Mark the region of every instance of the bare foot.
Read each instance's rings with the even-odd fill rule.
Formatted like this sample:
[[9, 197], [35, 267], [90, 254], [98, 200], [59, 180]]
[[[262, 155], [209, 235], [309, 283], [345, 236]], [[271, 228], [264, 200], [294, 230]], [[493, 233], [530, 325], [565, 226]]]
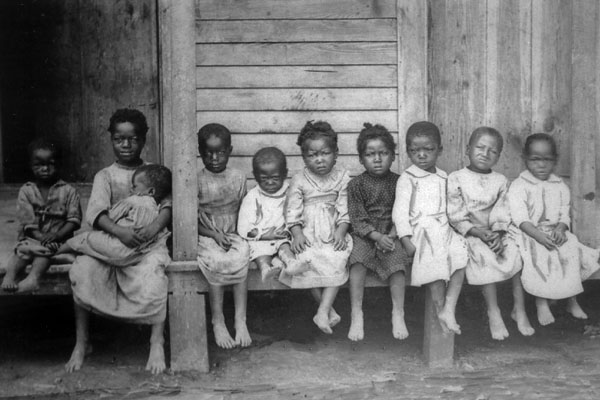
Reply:
[[393, 337], [399, 340], [406, 339], [409, 335], [405, 322], [404, 316], [404, 312], [392, 310], [392, 327]]
[[443, 329], [447, 329], [447, 330], [456, 334], [461, 334], [460, 326], [457, 322], [455, 318], [455, 314], [452, 312], [444, 308], [439, 314], [438, 312], [438, 318]]
[[223, 321], [219, 321], [217, 322], [213, 321], [213, 331], [215, 338], [216, 343], [220, 348], [230, 349], [235, 347], [236, 343], [229, 333]]
[[322, 312], [318, 311], [316, 315], [313, 317], [313, 321], [317, 326], [322, 331], [327, 334], [332, 334], [332, 330], [329, 324], [329, 320], [328, 315]]
[[553, 316], [548, 304], [547, 300], [538, 298], [536, 301], [537, 313], [538, 321], [540, 325], [545, 326], [555, 322], [554, 316]]
[[247, 327], [245, 320], [240, 320], [236, 319], [235, 324], [235, 329], [236, 333], [235, 342], [238, 345], [242, 347], [248, 347], [252, 342], [252, 340]]
[[277, 268], [274, 264], [273, 266], [262, 266], [261, 269], [261, 278], [263, 282], [267, 282], [268, 280], [272, 279], [276, 276], [278, 276], [281, 270], [281, 268]]
[[340, 316], [332, 307], [329, 312], [328, 314], [329, 326], [332, 328], [341, 322], [341, 318]]
[[16, 280], [16, 271], [14, 271], [8, 270], [5, 275], [2, 281], [1, 286], [2, 290], [9, 292], [13, 292], [17, 291], [18, 287]]
[[524, 336], [530, 336], [535, 333], [535, 329], [531, 325], [529, 319], [524, 311], [517, 311], [515, 308], [511, 313], [511, 317], [517, 324], [518, 329], [520, 333]]
[[303, 274], [305, 272], [311, 269], [311, 266], [309, 262], [302, 262], [296, 259], [289, 259], [286, 266], [285, 271], [287, 274], [292, 276], [297, 275]]
[[503, 340], [509, 336], [509, 334], [502, 318], [500, 311], [497, 309], [488, 311], [488, 316], [489, 324], [491, 335], [494, 340]]
[[350, 328], [348, 334], [348, 338], [353, 341], [361, 341], [364, 337], [364, 330], [363, 311], [358, 311], [356, 312], [352, 312], [351, 317], [351, 323]]
[[155, 375], [161, 374], [166, 368], [165, 360], [164, 349], [163, 343], [151, 343], [150, 351], [148, 360], [145, 369]]
[[24, 293], [33, 292], [39, 289], [39, 278], [33, 274], [29, 274], [25, 279], [18, 283], [17, 287], [17, 292], [20, 293]]
[[566, 308], [569, 313], [574, 317], [580, 319], [587, 319], [588, 315], [582, 310], [575, 297], [571, 297], [573, 298], [568, 299], [568, 303]]
[[70, 358], [66, 365], [65, 364], [65, 369], [67, 373], [71, 373], [80, 369], [83, 363], [85, 356], [90, 354], [92, 351], [92, 346], [84, 343], [76, 343]]

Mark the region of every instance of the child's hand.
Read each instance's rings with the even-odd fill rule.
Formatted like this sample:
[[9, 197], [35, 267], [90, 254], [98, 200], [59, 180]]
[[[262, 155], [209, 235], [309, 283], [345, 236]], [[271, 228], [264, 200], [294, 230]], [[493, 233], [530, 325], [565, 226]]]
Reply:
[[258, 230], [257, 228], [253, 228], [252, 230], [247, 233], [247, 237], [252, 239], [256, 237], [257, 236], [259, 231]]
[[230, 240], [226, 235], [226, 234], [219, 232], [215, 232], [215, 234], [213, 238], [218, 245], [226, 251], [230, 249], [232, 245]]
[[334, 250], [337, 251], [342, 251], [346, 250], [347, 246], [347, 244], [345, 238], [345, 233], [340, 231], [338, 228], [334, 233]]
[[412, 258], [416, 252], [416, 248], [414, 245], [411, 241], [409, 236], [406, 236], [401, 239], [401, 242], [406, 252], [408, 257]]
[[384, 252], [390, 252], [394, 250], [395, 248], [395, 243], [393, 238], [388, 235], [381, 235], [376, 242], [377, 246]]
[[499, 232], [494, 232], [495, 236], [496, 237], [492, 240], [493, 241], [487, 242], [488, 247], [495, 253], [498, 255], [502, 255], [504, 251], [504, 245], [502, 240], [503, 236], [503, 233]]
[[554, 241], [551, 236], [542, 232], [539, 232], [534, 238], [536, 241], [549, 250], [553, 250], [556, 249], [556, 245]]
[[48, 244], [52, 242], [55, 242], [58, 238], [58, 237], [57, 233], [45, 233], [47, 234], [43, 234], [40, 239], [41, 245], [47, 247]]
[[57, 252], [61, 245], [59, 243], [55, 242], [47, 242], [44, 246], [53, 252]]
[[311, 246], [310, 242], [302, 232], [300, 232], [293, 235], [291, 246], [292, 250], [295, 254], [297, 254], [302, 253], [306, 248]]
[[271, 227], [259, 238], [262, 240], [278, 240], [285, 239], [288, 237], [287, 236], [283, 230], [275, 228], [276, 227]]
[[116, 236], [123, 244], [130, 248], [134, 248], [142, 244], [144, 241], [134, 229], [130, 228], [123, 228]]
[[492, 230], [481, 228], [471, 228], [467, 234], [478, 238], [484, 242], [489, 244], [489, 242], [491, 242], [495, 240], [497, 236], [497, 233], [490, 231]]
[[153, 237], [157, 235], [157, 232], [154, 232], [154, 231], [149, 224], [148, 226], [136, 227], [134, 227], [134, 232], [145, 242], [153, 238]]
[[558, 224], [551, 233], [550, 236], [556, 246], [562, 246], [567, 240], [567, 238], [565, 232], [567, 228], [564, 224]]

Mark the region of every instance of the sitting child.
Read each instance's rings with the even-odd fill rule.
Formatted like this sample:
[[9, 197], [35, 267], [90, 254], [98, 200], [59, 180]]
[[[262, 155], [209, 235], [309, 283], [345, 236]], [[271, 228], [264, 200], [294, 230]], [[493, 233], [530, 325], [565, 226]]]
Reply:
[[253, 157], [253, 173], [258, 185], [249, 191], [243, 200], [240, 208], [238, 220], [238, 233], [249, 242], [251, 258], [257, 265], [261, 272], [262, 281], [265, 281], [278, 273], [285, 267], [286, 273], [293, 275], [304, 272], [308, 269], [304, 263], [300, 263], [292, 252], [290, 245], [290, 234], [285, 227], [284, 206], [287, 190], [289, 186], [285, 180], [288, 173], [286, 159], [284, 153], [276, 147], [268, 147], [259, 150]]
[[[171, 173], [169, 169], [163, 166], [152, 164], [148, 164], [138, 167], [135, 171], [132, 178], [132, 195], [118, 202], [108, 210], [108, 217], [119, 226], [137, 229], [149, 225], [158, 217], [161, 201], [171, 194]], [[95, 230], [82, 233], [68, 240], [59, 250], [57, 254], [72, 252], [85, 254], [115, 266], [125, 267], [139, 263], [144, 256], [156, 241], [170, 234], [165, 227], [160, 233], [136, 247], [129, 247], [124, 244], [116, 237], [100, 230]]]
[[448, 217], [451, 225], [466, 238], [469, 248], [469, 263], [466, 270], [467, 281], [472, 285], [481, 285], [482, 290], [487, 307], [488, 320], [492, 338], [496, 340], [503, 340], [509, 336], [498, 306], [496, 283], [512, 278], [514, 305], [511, 316], [516, 322], [521, 334], [528, 336], [534, 333], [526, 314], [523, 289], [519, 272], [522, 266], [521, 259], [514, 238], [507, 234], [510, 221], [510, 214], [506, 198], [509, 183], [505, 176], [491, 169], [497, 163], [503, 149], [503, 138], [497, 130], [489, 127], [481, 127], [474, 130], [467, 146], [469, 165], [462, 169], [451, 173], [448, 178]]
[[577, 303], [576, 295], [583, 291], [582, 281], [599, 269], [599, 251], [585, 246], [570, 231], [570, 190], [563, 180], [553, 173], [558, 157], [557, 145], [551, 135], [541, 133], [528, 136], [522, 153], [527, 168], [510, 186], [508, 194], [511, 215], [515, 230], [521, 229], [522, 233], [515, 235], [523, 262], [522, 281], [525, 291], [536, 296], [537, 317], [540, 325], [547, 325], [554, 322], [554, 318], [549, 307], [548, 300], [568, 299], [567, 311], [576, 318], [586, 319], [587, 315]]
[[[60, 179], [58, 175], [58, 170], [61, 160], [59, 148], [54, 144], [43, 139], [37, 139], [29, 145], [29, 154], [34, 180], [23, 185], [19, 192], [17, 202], [17, 214], [20, 224], [15, 252], [8, 261], [6, 267], [6, 274], [1, 284], [2, 290], [23, 292], [34, 291], [39, 287], [39, 279], [51, 264], [51, 257], [65, 240], [72, 237], [74, 231], [79, 228], [81, 221], [80, 197], [75, 188]], [[31, 263], [32, 267], [27, 277], [17, 284], [16, 280], [17, 274]]]

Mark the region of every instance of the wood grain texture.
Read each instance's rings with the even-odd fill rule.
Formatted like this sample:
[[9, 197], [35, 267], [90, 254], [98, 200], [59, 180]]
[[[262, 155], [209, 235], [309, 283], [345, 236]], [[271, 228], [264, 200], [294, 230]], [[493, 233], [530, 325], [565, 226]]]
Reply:
[[423, 341], [423, 352], [425, 360], [430, 368], [447, 368], [452, 367], [453, 363], [454, 347], [454, 333], [444, 333], [440, 325], [432, 295], [430, 286], [426, 286], [425, 291], [424, 336]]
[[205, 295], [198, 293], [198, 290], [190, 290], [170, 294], [168, 299], [169, 315], [169, 321], [171, 364], [170, 366], [172, 371], [180, 371], [193, 370], [201, 372], [209, 372]]
[[211, 65], [263, 65], [267, 66], [282, 65], [353, 65], [396, 64], [396, 44], [387, 42], [316, 42], [311, 43], [254, 43], [220, 44], [196, 44], [196, 61], [198, 66]]

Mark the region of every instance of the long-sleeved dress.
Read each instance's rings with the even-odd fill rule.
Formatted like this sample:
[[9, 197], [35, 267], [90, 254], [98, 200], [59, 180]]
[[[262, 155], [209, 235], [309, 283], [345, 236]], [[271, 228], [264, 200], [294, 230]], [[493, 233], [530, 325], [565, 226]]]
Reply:
[[550, 299], [559, 299], [571, 297], [583, 291], [581, 282], [599, 269], [599, 250], [590, 248], [580, 243], [575, 235], [566, 231], [567, 241], [555, 250], [548, 250], [531, 237], [518, 229], [522, 223], [529, 222], [543, 232], [549, 234], [560, 222], [570, 227], [570, 192], [568, 186], [557, 176], [553, 174], [545, 181], [537, 179], [526, 169], [512, 183], [509, 189], [508, 197], [515, 235], [523, 262], [522, 280], [525, 291], [535, 296]]
[[[284, 205], [289, 184], [285, 183], [278, 192], [272, 194], [264, 192], [258, 185], [250, 190], [243, 200], [240, 209], [238, 219], [238, 234], [243, 238], [247, 240], [250, 247], [251, 257], [252, 260], [262, 256], [271, 256], [276, 255], [280, 246], [285, 243], [289, 243], [289, 239], [269, 240], [260, 240], [259, 237], [271, 229], [284, 232], [287, 232], [285, 224], [284, 211]], [[253, 230], [256, 230], [257, 234], [251, 238], [247, 235]]]
[[412, 265], [411, 276], [411, 285], [419, 286], [439, 280], [448, 281], [454, 272], [466, 267], [468, 260], [466, 241], [452, 229], [448, 222], [446, 211], [446, 194], [447, 174], [437, 167], [435, 173], [430, 173], [412, 164], [398, 179], [395, 202], [392, 214], [399, 238], [411, 236], [410, 240], [416, 248]]
[[[152, 244], [138, 264], [125, 267], [118, 267], [87, 255], [78, 255], [70, 270], [70, 277], [74, 300], [78, 305], [100, 314], [137, 323], [153, 324], [165, 321], [168, 290], [168, 280], [164, 270], [171, 261], [166, 244], [166, 236]], [[132, 178], [136, 168], [128, 167], [114, 163], [96, 173], [86, 213], [87, 222], [93, 227], [100, 214], [108, 213], [112, 206], [130, 195]], [[169, 201], [163, 201], [162, 207], [171, 207]]]
[[199, 225], [210, 230], [224, 233], [232, 244], [230, 249], [226, 250], [219, 246], [213, 238], [199, 235], [198, 258], [199, 266], [209, 283], [213, 285], [230, 285], [240, 283], [246, 279], [250, 258], [250, 250], [247, 242], [236, 233], [238, 214], [242, 200], [246, 193], [246, 177], [242, 172], [232, 168], [228, 168], [217, 174], [203, 168], [198, 175], [199, 192], [198, 197], [199, 202], [198, 221]]
[[342, 251], [335, 251], [333, 242], [336, 228], [342, 223], [349, 223], [347, 195], [347, 187], [350, 179], [348, 173], [342, 168], [336, 166], [325, 176], [315, 174], [306, 168], [292, 178], [288, 191], [286, 205], [286, 225], [290, 228], [296, 225], [301, 225], [304, 234], [312, 245], [296, 256], [300, 262], [308, 262], [313, 267], [302, 274], [291, 276], [282, 271], [280, 282], [295, 288], [332, 287], [340, 286], [348, 280], [347, 262], [352, 249], [352, 240], [349, 234], [346, 234], [347, 249]]
[[[483, 285], [507, 280], [519, 272], [522, 266], [520, 255], [514, 239], [508, 232], [510, 221], [510, 213], [506, 198], [506, 194], [508, 190], [508, 179], [503, 175], [493, 171], [487, 174], [474, 172], [465, 167], [449, 174], [447, 194], [448, 200], [447, 210], [450, 224], [462, 235], [466, 238], [469, 250], [469, 263], [466, 270], [466, 276], [469, 283], [473, 285]], [[491, 250], [487, 244], [477, 237], [466, 235], [473, 228], [479, 228], [494, 231], [504, 231], [502, 242], [504, 246], [504, 252], [499, 256]]]

